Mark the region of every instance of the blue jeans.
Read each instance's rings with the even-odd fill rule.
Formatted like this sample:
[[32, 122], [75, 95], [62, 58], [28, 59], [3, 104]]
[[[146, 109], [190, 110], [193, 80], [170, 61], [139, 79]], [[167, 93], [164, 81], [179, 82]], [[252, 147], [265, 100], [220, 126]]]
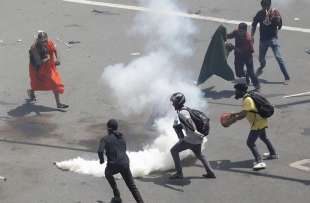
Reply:
[[285, 80], [289, 80], [290, 78], [287, 71], [283, 58], [280, 51], [280, 46], [277, 38], [272, 38], [274, 39], [264, 41], [260, 41], [259, 52], [259, 61], [261, 65], [261, 68], [264, 68], [266, 65], [266, 54], [269, 47], [271, 47], [275, 57], [284, 76]]

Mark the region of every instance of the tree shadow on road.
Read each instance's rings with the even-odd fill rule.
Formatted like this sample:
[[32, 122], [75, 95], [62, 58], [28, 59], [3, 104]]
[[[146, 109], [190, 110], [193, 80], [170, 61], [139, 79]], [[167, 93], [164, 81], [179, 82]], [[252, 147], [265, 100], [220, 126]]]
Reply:
[[40, 105], [36, 105], [28, 100], [26, 100], [26, 102], [19, 106], [14, 109], [11, 110], [7, 112], [7, 114], [13, 117], [23, 117], [33, 112], [37, 115], [41, 115], [42, 112], [54, 112], [52, 111], [67, 112], [65, 111], [60, 109], [48, 107]]
[[277, 175], [269, 174], [265, 173], [261, 173], [258, 171], [246, 171], [241, 169], [247, 168], [251, 169], [252, 168], [253, 160], [246, 160], [242, 161], [232, 162], [229, 160], [218, 160], [216, 161], [211, 161], [210, 163], [214, 169], [231, 172], [236, 173], [244, 174], [262, 177], [276, 179], [290, 181], [301, 183], [305, 185], [310, 185], [310, 180], [306, 180], [288, 177]]

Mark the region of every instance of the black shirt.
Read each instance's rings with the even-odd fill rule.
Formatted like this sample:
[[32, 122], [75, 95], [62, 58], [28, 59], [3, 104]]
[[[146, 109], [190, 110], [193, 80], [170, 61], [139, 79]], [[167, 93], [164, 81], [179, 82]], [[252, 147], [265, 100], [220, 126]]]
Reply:
[[128, 165], [129, 163], [129, 159], [126, 153], [126, 143], [124, 139], [122, 134], [119, 132], [114, 132], [110, 133], [101, 139], [98, 151], [99, 158], [103, 161], [103, 153], [105, 152], [108, 161], [108, 165]]
[[260, 39], [261, 41], [265, 41], [270, 40], [274, 38], [278, 38], [278, 30], [280, 30], [282, 26], [282, 20], [279, 13], [276, 9], [270, 9], [267, 13], [266, 10], [263, 9], [259, 11], [254, 18], [252, 24], [252, 33], [254, 33], [256, 29], [258, 22], [260, 25]]

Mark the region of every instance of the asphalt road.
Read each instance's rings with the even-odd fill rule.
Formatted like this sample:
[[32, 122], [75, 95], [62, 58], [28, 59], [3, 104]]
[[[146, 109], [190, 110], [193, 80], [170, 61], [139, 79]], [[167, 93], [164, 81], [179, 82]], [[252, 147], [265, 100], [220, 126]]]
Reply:
[[[0, 152], [0, 176], [6, 177], [7, 181], [0, 181], [0, 202], [7, 203], [27, 202], [76, 203], [109, 202], [112, 193], [105, 179], [61, 171], [55, 168], [53, 162], [78, 157], [95, 159], [97, 155], [91, 151], [96, 150], [98, 140], [104, 133], [104, 122], [112, 116], [122, 120], [121, 128], [133, 138], [127, 141], [131, 150], [139, 149], [151, 138], [142, 136], [146, 131], [143, 127], [150, 112], [129, 119], [120, 116], [107, 88], [99, 80], [105, 66], [117, 63], [130, 61], [133, 57], [131, 53], [144, 51], [145, 39], [127, 34], [132, 26], [136, 11], [121, 9], [67, 3], [60, 0], [49, 1], [45, 0], [1, 0], [0, 5]], [[276, 114], [271, 118], [268, 133], [280, 155], [280, 159], [267, 163], [267, 169], [259, 172], [252, 172], [252, 157], [246, 145], [246, 139], [249, 129], [248, 123], [244, 121], [225, 129], [218, 124], [219, 114], [225, 111], [238, 111], [240, 102], [233, 99], [233, 89], [231, 84], [215, 77], [210, 79], [206, 85], [206, 97], [209, 103], [208, 109], [211, 120], [212, 128], [208, 143], [207, 153], [218, 178], [212, 181], [200, 178], [202, 171], [200, 163], [185, 167], [184, 173], [187, 178], [182, 181], [168, 181], [166, 174], [154, 174], [137, 180], [137, 184], [146, 202], [217, 203], [257, 203], [261, 202], [288, 203], [294, 202], [305, 203], [310, 202], [310, 172], [290, 167], [290, 163], [310, 158], [310, 124], [309, 120], [310, 108], [310, 97], [283, 99], [283, 95], [309, 91], [310, 56], [303, 51], [309, 47], [310, 34], [283, 30], [280, 34], [281, 47], [291, 76], [290, 85], [282, 85], [283, 78], [271, 52], [268, 53], [268, 66], [262, 77], [262, 91], [276, 106]], [[61, 100], [71, 105], [67, 113], [56, 110], [52, 93], [38, 93], [39, 101], [33, 105], [25, 102], [28, 85], [28, 50], [34, 39], [33, 35], [40, 29], [45, 30], [57, 44], [62, 64], [59, 68], [65, 85], [65, 93]], [[257, 1], [245, 2], [241, 0], [232, 1], [228, 0], [183, 0], [179, 2], [191, 12], [197, 12], [201, 15], [251, 21], [259, 6]], [[181, 68], [190, 68], [194, 75], [198, 75], [208, 43], [218, 23], [199, 20], [193, 20], [199, 31], [195, 36], [194, 45], [195, 55]], [[279, 6], [286, 26], [310, 28], [310, 3], [306, 0], [294, 1], [290, 4]], [[118, 181], [124, 202], [134, 202], [124, 183]], [[118, 0], [109, 2], [130, 5], [138, 5], [137, 1], [127, 0]], [[81, 41], [69, 48], [62, 42]], [[266, 149], [259, 143], [260, 152]], [[228, 29], [232, 29], [236, 26], [227, 24]], [[94, 8], [102, 13], [93, 12]], [[233, 57], [229, 59], [233, 65]], [[301, 20], [295, 21], [295, 16]]]

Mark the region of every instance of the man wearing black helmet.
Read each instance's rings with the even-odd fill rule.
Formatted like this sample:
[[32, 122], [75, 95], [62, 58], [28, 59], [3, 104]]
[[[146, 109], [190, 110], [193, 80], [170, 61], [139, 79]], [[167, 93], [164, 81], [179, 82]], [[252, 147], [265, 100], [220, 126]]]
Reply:
[[260, 37], [259, 54], [259, 58], [260, 66], [256, 73], [257, 77], [263, 73], [263, 69], [266, 65], [266, 59], [265, 59], [268, 48], [271, 47], [275, 57], [279, 65], [280, 69], [283, 74], [285, 79], [284, 84], [287, 84], [290, 79], [289, 75], [287, 71], [286, 66], [280, 51], [280, 46], [278, 40], [278, 30], [280, 30], [282, 26], [282, 19], [278, 10], [271, 8], [271, 0], [261, 0], [262, 11], [261, 9], [254, 18], [252, 24], [252, 37], [254, 40], [254, 36], [258, 22], [260, 25]]
[[258, 112], [257, 107], [255, 102], [247, 92], [248, 88], [247, 83], [246, 85], [245, 81], [237, 83], [234, 87], [235, 89], [235, 99], [243, 99], [243, 110], [237, 113], [232, 114], [233, 119], [240, 120], [246, 117], [250, 124], [251, 128], [247, 141], [247, 145], [251, 151], [253, 155], [255, 160], [253, 164], [253, 170], [260, 170], [266, 168], [266, 164], [262, 161], [262, 157], [259, 153], [255, 143], [259, 137], [266, 145], [270, 153], [264, 153], [264, 159], [278, 159], [278, 155], [277, 155], [273, 146], [271, 142], [267, 137], [266, 132], [266, 128], [268, 128], [268, 122], [267, 118], [263, 118]]
[[107, 157], [107, 165], [105, 171], [105, 176], [109, 183], [113, 191], [114, 195], [110, 203], [120, 203], [122, 202], [118, 188], [113, 175], [120, 173], [133, 196], [137, 203], [144, 203], [144, 202], [134, 182], [129, 166], [129, 159], [126, 153], [126, 143], [123, 137], [123, 134], [117, 131], [118, 127], [118, 122], [114, 119], [110, 119], [107, 124], [108, 135], [102, 138], [98, 149], [98, 153], [100, 164], [104, 164], [104, 151]]
[[207, 173], [203, 175], [206, 178], [216, 178], [216, 177], [212, 169], [207, 160], [206, 156], [202, 154], [201, 149], [204, 135], [198, 132], [195, 124], [191, 117], [187, 107], [184, 106], [185, 102], [185, 97], [182, 93], [178, 92], [172, 95], [170, 99], [178, 115], [178, 119], [174, 123], [174, 128], [177, 129], [177, 126], [181, 126], [185, 131], [186, 136], [177, 136], [181, 139], [171, 148], [171, 152], [175, 165], [176, 173], [169, 178], [174, 179], [182, 179], [183, 175], [179, 153], [183, 151], [188, 149], [192, 150], [195, 155], [202, 163]]

